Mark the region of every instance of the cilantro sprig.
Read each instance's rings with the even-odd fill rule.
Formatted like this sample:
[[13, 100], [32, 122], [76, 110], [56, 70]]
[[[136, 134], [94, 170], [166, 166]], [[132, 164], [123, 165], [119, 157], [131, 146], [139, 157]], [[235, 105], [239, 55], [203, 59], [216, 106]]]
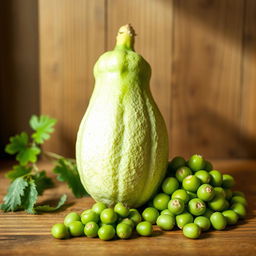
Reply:
[[4, 176], [12, 181], [3, 200], [3, 204], [0, 205], [0, 209], [6, 212], [20, 210], [24, 210], [32, 214], [39, 212], [52, 212], [57, 210], [66, 202], [67, 198], [65, 194], [61, 197], [56, 207], [54, 207], [47, 205], [37, 205], [38, 197], [43, 194], [44, 190], [53, 186], [53, 182], [51, 178], [47, 176], [45, 171], [38, 169], [37, 162], [40, 155], [45, 155], [55, 162], [54, 173], [58, 174], [57, 178], [61, 181], [66, 182], [76, 198], [88, 195], [81, 183], [74, 159], [70, 159], [51, 152], [44, 152], [40, 147], [45, 141], [49, 139], [51, 134], [54, 130], [54, 125], [56, 124], [57, 120], [44, 115], [39, 116], [33, 115], [28, 123], [34, 132], [30, 135], [24, 131], [10, 138], [10, 142], [6, 145], [5, 150], [7, 153], [16, 156], [17, 164], [13, 166], [11, 170]]

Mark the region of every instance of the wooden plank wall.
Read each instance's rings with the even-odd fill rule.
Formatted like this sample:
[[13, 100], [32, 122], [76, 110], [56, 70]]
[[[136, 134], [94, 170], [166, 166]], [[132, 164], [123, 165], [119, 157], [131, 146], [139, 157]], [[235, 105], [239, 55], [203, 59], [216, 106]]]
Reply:
[[70, 156], [74, 156], [75, 139], [79, 123], [86, 109], [94, 84], [92, 73], [93, 66], [100, 54], [113, 48], [117, 30], [123, 24], [132, 23], [137, 33], [135, 49], [149, 61], [153, 70], [151, 88], [153, 95], [166, 121], [169, 134], [170, 156], [183, 155], [187, 157], [194, 152], [203, 154], [208, 158], [256, 158], [256, 29], [256, 4], [254, 0], [124, 0], [46, 0], [38, 0], [39, 46], [40, 101], [39, 105], [40, 113], [51, 115], [59, 120], [55, 133], [51, 141], [47, 143], [46, 149]]

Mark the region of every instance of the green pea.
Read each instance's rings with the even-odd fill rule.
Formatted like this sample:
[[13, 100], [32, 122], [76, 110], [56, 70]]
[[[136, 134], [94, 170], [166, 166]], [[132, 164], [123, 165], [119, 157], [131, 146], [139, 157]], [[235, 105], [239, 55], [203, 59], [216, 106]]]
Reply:
[[82, 221], [74, 221], [72, 222], [68, 225], [68, 227], [69, 231], [71, 235], [71, 236], [76, 237], [77, 237], [81, 236], [84, 232], [84, 225], [80, 222]]
[[100, 215], [103, 210], [107, 208], [107, 207], [104, 203], [100, 202], [95, 203], [92, 207], [92, 210], [98, 214]]
[[140, 214], [137, 209], [130, 209], [129, 212], [129, 216], [128, 214], [129, 219], [131, 219], [134, 223], [136, 226], [140, 221], [141, 223], [142, 218]]
[[195, 172], [201, 170], [203, 170], [205, 165], [205, 161], [203, 157], [201, 155], [195, 154], [196, 155], [192, 155], [188, 161], [188, 166]]
[[200, 181], [202, 184], [209, 184], [210, 182], [211, 177], [207, 171], [203, 170], [200, 170], [196, 172], [195, 175]]
[[234, 196], [231, 198], [231, 202], [232, 204], [236, 203], [240, 203], [244, 205], [246, 207], [248, 205], [247, 201], [244, 197], [240, 196]]
[[228, 209], [230, 205], [228, 201], [229, 200], [225, 200], [224, 206], [222, 211], [224, 211]]
[[222, 230], [226, 228], [227, 223], [226, 219], [222, 213], [218, 212], [214, 212], [211, 216], [210, 218], [211, 224], [212, 225], [214, 229], [218, 230]]
[[152, 234], [153, 230], [152, 224], [151, 223], [147, 221], [142, 221], [144, 222], [140, 222], [136, 227], [136, 231], [137, 231], [139, 235], [144, 236], [150, 236]]
[[159, 193], [161, 194], [157, 194], [153, 199], [153, 204], [154, 208], [155, 208], [159, 210], [163, 210], [168, 208], [168, 203], [170, 199], [170, 196], [164, 193]]
[[84, 228], [84, 234], [88, 237], [93, 238], [98, 236], [98, 232], [99, 228], [98, 224], [95, 222], [91, 222], [93, 221], [86, 223], [86, 224]]
[[95, 212], [91, 210], [92, 211], [87, 211], [89, 212], [85, 213], [81, 216], [81, 220], [83, 224], [85, 224], [91, 221], [93, 221], [97, 223], [99, 220], [99, 215]]
[[244, 205], [240, 203], [234, 203], [231, 207], [231, 208], [239, 217], [240, 218], [242, 219], [245, 218], [246, 214], [246, 209]]
[[118, 237], [122, 239], [126, 239], [130, 237], [131, 237], [132, 231], [132, 227], [130, 225], [123, 223], [119, 223], [116, 228], [116, 233]]
[[223, 176], [223, 180], [222, 184], [223, 188], [230, 188], [234, 186], [235, 185], [235, 181], [233, 177], [234, 176], [232, 176], [228, 174], [224, 174]]
[[115, 209], [110, 208], [106, 208], [108, 209], [105, 209], [101, 212], [100, 217], [100, 218], [102, 222], [102, 223], [106, 224], [110, 224], [114, 223], [117, 219], [117, 215], [115, 211], [113, 210]]
[[68, 238], [69, 236], [69, 234], [67, 226], [62, 223], [57, 223], [52, 226], [51, 233], [53, 237], [59, 239]]
[[169, 170], [175, 171], [180, 167], [185, 165], [186, 163], [185, 159], [183, 157], [177, 156], [176, 157], [175, 156], [169, 164], [169, 167], [167, 167], [171, 169]]
[[185, 166], [181, 166], [183, 167], [178, 168], [176, 171], [175, 175], [177, 179], [181, 184], [183, 180], [183, 179], [190, 175], [192, 175], [192, 173], [191, 169]]
[[195, 199], [191, 199], [188, 204], [188, 209], [190, 213], [196, 216], [203, 215], [206, 210], [206, 206], [204, 202], [201, 199], [197, 198], [193, 198]]
[[199, 238], [200, 234], [201, 234], [201, 230], [199, 226], [197, 224], [193, 223], [190, 223], [186, 224], [183, 228], [183, 233], [185, 237], [193, 239]]
[[179, 183], [177, 179], [173, 177], [168, 177], [163, 181], [162, 186], [162, 188], [163, 192], [169, 195], [170, 195], [176, 190], [179, 188]]
[[76, 213], [76, 212], [72, 212], [67, 215], [66, 216], [64, 219], [64, 225], [67, 226], [72, 222], [75, 221], [80, 221], [81, 219], [79, 215], [79, 214]]
[[193, 223], [193, 217], [190, 213], [186, 212], [182, 213], [176, 216], [176, 222], [177, 226], [181, 229], [187, 224], [189, 223]]
[[239, 216], [232, 210], [225, 210], [227, 211], [223, 211], [222, 213], [225, 218], [226, 218], [227, 222], [228, 225], [232, 225], [236, 224], [239, 218]]
[[227, 197], [226, 196], [225, 190], [221, 187], [214, 187], [215, 192], [216, 196], [217, 194], [223, 197]]
[[245, 197], [245, 194], [243, 192], [239, 191], [233, 191], [232, 196], [240, 196]]
[[208, 205], [212, 210], [217, 211], [221, 211], [225, 208], [226, 202], [225, 198], [223, 196], [216, 194], [218, 195], [215, 195], [213, 199], [209, 202], [208, 201]]
[[180, 199], [178, 198], [174, 198], [176, 199], [171, 199], [168, 204], [168, 207], [169, 211], [175, 215], [181, 214], [184, 210], [185, 206], [184, 202]]
[[104, 226], [100, 227], [98, 231], [98, 235], [101, 240], [105, 240], [105, 241], [113, 239], [115, 235], [115, 230], [113, 226], [108, 224], [106, 225], [102, 225]]
[[215, 195], [215, 191], [213, 187], [211, 185], [207, 184], [205, 184], [201, 185], [198, 189], [197, 194], [198, 198], [199, 198], [204, 201], [209, 201], [213, 199]]
[[171, 213], [169, 209], [166, 209], [162, 211], [161, 210], [160, 215], [165, 215], [166, 214], [172, 216], [176, 216], [172, 213]]
[[207, 217], [203, 216], [199, 216], [195, 218], [194, 223], [198, 225], [201, 229], [202, 231], [206, 231], [209, 230], [211, 226], [211, 222], [210, 221]]
[[211, 177], [211, 179], [210, 184], [215, 187], [220, 187], [222, 184], [223, 178], [221, 173], [217, 170], [213, 170], [209, 172], [209, 174]]
[[88, 209], [84, 210], [81, 214], [81, 218], [82, 216], [83, 214], [84, 216], [84, 214], [89, 212], [93, 210], [91, 209]]
[[183, 189], [179, 189], [177, 190], [172, 194], [171, 198], [174, 199], [180, 199], [185, 203], [187, 203], [189, 200], [190, 199], [188, 193]]
[[149, 207], [147, 208], [143, 211], [142, 216], [144, 220], [150, 222], [151, 224], [155, 224], [157, 219], [159, 215], [159, 214], [158, 210], [152, 207]]
[[114, 208], [114, 210], [117, 214], [123, 218], [127, 217], [129, 214], [129, 209], [123, 205], [124, 204], [120, 202], [116, 204]]
[[212, 170], [213, 168], [213, 167], [212, 163], [206, 160], [205, 161], [205, 165], [204, 170], [208, 171], [208, 172]]
[[132, 219], [127, 218], [123, 219], [120, 223], [124, 223], [130, 225], [132, 228], [133, 229], [135, 225], [133, 221], [131, 220]]
[[210, 210], [212, 209], [206, 208], [206, 210], [204, 214], [202, 215], [204, 216], [209, 219], [210, 219], [210, 217], [214, 211]]
[[162, 214], [164, 215], [160, 215], [157, 219], [156, 224], [163, 230], [172, 230], [174, 228], [175, 224], [175, 220], [174, 216], [173, 216], [166, 214]]
[[228, 200], [230, 200], [231, 199], [233, 194], [231, 190], [232, 189], [224, 189], [225, 194], [225, 198]]
[[199, 187], [201, 184], [200, 180], [194, 175], [190, 175], [185, 178], [184, 178], [182, 182], [182, 186], [185, 190], [193, 192], [196, 192]]

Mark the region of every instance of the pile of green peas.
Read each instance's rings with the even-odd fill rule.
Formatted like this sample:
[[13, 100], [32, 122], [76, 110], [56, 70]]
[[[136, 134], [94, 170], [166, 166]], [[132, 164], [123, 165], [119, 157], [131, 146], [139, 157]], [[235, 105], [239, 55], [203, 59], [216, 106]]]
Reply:
[[63, 239], [71, 237], [86, 236], [90, 238], [94, 238], [98, 237], [102, 240], [108, 241], [114, 238], [127, 239], [131, 237], [134, 230], [141, 236], [150, 236], [153, 231], [153, 225], [157, 225], [161, 229], [165, 231], [169, 231], [177, 227], [182, 230], [185, 237], [195, 239], [200, 237], [201, 233], [211, 229], [220, 230], [225, 229], [227, 225], [235, 225], [239, 219], [245, 218], [247, 202], [244, 194], [239, 191], [232, 191], [231, 189], [235, 184], [234, 178], [228, 174], [223, 174], [217, 170], [214, 170], [212, 164], [200, 155], [195, 154], [190, 157], [187, 162], [183, 157], [178, 156], [174, 158], [169, 162], [167, 174], [160, 187], [159, 192], [140, 210], [127, 208], [124, 204], [119, 202], [112, 208], [108, 208], [104, 203], [100, 202], [95, 203], [92, 208], [84, 211], [80, 214], [72, 212], [65, 217], [64, 222], [53, 225], [51, 230], [52, 236], [59, 239]]
[[[235, 184], [234, 178], [228, 174], [222, 174], [219, 170], [214, 170], [212, 164], [204, 159], [201, 155], [195, 154], [190, 157], [187, 162], [183, 157], [178, 156], [172, 159], [168, 166], [167, 175], [162, 184], [160, 193], [156, 194], [150, 202], [149, 207], [145, 209], [142, 215], [145, 220], [149, 221], [153, 224], [157, 224], [162, 230], [171, 230], [176, 226], [183, 231], [184, 236], [192, 239], [199, 238], [201, 232], [207, 231], [211, 229], [220, 230], [225, 229], [227, 225], [235, 225], [239, 219], [245, 218], [247, 202], [243, 193], [238, 191], [232, 191], [231, 189]], [[148, 216], [151, 211], [150, 218]]]
[[127, 239], [131, 237], [134, 229], [136, 229], [137, 233], [142, 236], [149, 236], [153, 233], [153, 228], [151, 223], [147, 221], [142, 221], [142, 217], [137, 209], [131, 209], [127, 208], [124, 204], [118, 203], [112, 208], [108, 208], [103, 202], [98, 202], [93, 205], [91, 209], [87, 209], [80, 214], [73, 212], [69, 213], [64, 219], [64, 223], [59, 223], [52, 226], [51, 232], [52, 236], [59, 239], [63, 239], [73, 237], [85, 236], [90, 238], [94, 238], [98, 237], [102, 240], [108, 241], [114, 238]]

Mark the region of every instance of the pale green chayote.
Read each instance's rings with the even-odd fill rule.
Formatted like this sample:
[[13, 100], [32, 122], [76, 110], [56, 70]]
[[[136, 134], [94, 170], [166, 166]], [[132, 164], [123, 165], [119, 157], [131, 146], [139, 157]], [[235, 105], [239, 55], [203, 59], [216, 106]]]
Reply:
[[82, 183], [89, 194], [96, 200], [111, 206], [120, 201], [130, 207], [137, 207], [148, 201], [158, 187], [165, 175], [168, 162], [168, 141], [167, 130], [161, 114], [152, 97], [149, 87], [151, 72], [150, 65], [138, 54], [133, 50], [134, 36], [134, 31], [129, 24], [120, 28], [115, 49], [104, 53], [98, 60], [94, 67], [95, 87], [87, 110], [80, 125], [77, 138], [76, 149], [77, 164]]

